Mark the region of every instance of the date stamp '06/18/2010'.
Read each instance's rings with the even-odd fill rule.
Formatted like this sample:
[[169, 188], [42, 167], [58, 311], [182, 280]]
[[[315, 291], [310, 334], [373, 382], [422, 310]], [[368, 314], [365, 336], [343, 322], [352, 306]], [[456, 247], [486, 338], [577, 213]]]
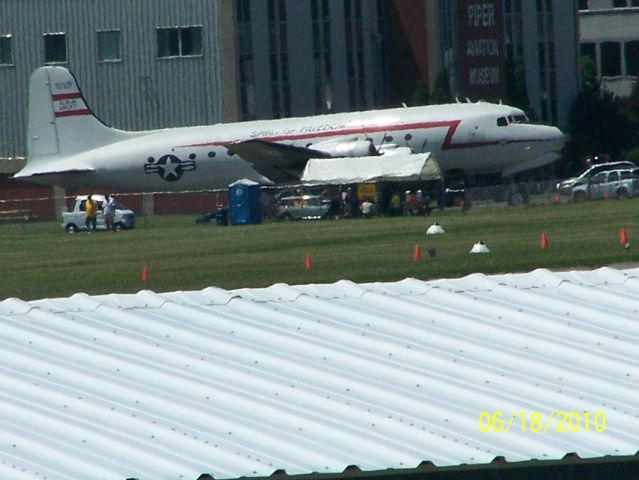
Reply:
[[479, 428], [481, 432], [509, 432], [513, 430], [523, 432], [544, 433], [551, 432], [570, 433], [587, 432], [591, 431], [601, 433], [606, 430], [606, 414], [602, 411], [593, 412], [583, 411], [551, 411], [546, 414], [536, 411], [530, 412], [520, 411], [507, 413], [502, 411], [489, 412], [484, 410], [479, 416]]

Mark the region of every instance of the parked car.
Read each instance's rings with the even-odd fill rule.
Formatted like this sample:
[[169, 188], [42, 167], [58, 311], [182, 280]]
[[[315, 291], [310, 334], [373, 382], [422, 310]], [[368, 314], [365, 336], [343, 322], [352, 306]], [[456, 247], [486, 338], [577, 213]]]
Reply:
[[580, 181], [573, 186], [571, 193], [571, 199], [575, 201], [579, 201], [587, 199], [619, 198], [625, 198], [632, 197], [639, 194], [639, 168], [633, 169], [620, 169], [600, 172], [587, 179]]
[[579, 175], [562, 181], [557, 184], [557, 191], [562, 195], [571, 196], [573, 188], [578, 184], [587, 183], [591, 177], [601, 172], [610, 170], [621, 169], [633, 169], [637, 167], [633, 162], [627, 161], [619, 161], [615, 162], [603, 163], [594, 165], [582, 171]]
[[276, 214], [276, 219], [284, 221], [314, 219], [320, 219], [324, 218], [328, 215], [331, 205], [330, 200], [323, 199], [319, 196], [315, 195], [306, 195], [298, 196], [290, 196], [282, 197], [277, 201]]
[[[62, 213], [62, 228], [71, 233], [75, 233], [81, 230], [87, 230], [85, 223], [85, 205], [88, 195], [80, 195], [75, 198], [75, 202], [72, 211]], [[116, 208], [114, 216], [114, 228], [117, 230], [128, 230], [135, 227], [135, 213], [123, 205], [115, 199]], [[103, 207], [105, 200], [104, 195], [99, 195], [93, 194], [92, 199], [96, 201], [98, 208], [98, 214], [96, 220], [96, 230], [106, 230], [103, 214]]]

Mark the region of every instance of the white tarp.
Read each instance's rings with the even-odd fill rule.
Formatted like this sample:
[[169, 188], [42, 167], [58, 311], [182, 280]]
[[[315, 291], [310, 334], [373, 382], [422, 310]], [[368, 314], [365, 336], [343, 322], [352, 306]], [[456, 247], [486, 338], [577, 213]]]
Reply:
[[399, 154], [364, 157], [353, 157], [322, 159], [309, 159], [301, 179], [303, 183], [320, 184], [345, 184], [376, 181], [399, 181], [432, 180], [441, 178], [441, 169], [430, 152], [422, 154]]

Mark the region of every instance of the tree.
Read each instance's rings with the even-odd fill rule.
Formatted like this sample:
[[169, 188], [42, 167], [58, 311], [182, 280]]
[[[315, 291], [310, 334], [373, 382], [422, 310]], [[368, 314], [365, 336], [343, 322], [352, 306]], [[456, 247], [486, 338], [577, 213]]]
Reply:
[[565, 174], [571, 174], [583, 168], [583, 161], [587, 156], [602, 153], [608, 153], [613, 159], [617, 159], [635, 143], [635, 135], [636, 127], [631, 116], [620, 100], [615, 99], [611, 93], [603, 91], [597, 79], [594, 64], [589, 56], [582, 56], [580, 60], [581, 66], [581, 91], [573, 104], [571, 111], [568, 130], [570, 139], [565, 148]]
[[413, 106], [417, 106], [428, 105], [430, 101], [430, 97], [427, 85], [421, 80], [416, 83], [415, 88], [413, 92], [411, 104]]
[[629, 96], [622, 99], [623, 107], [632, 123], [634, 132], [633, 137], [634, 144], [628, 153], [624, 156], [624, 160], [632, 161], [639, 165], [639, 81], [635, 81], [633, 88]]
[[593, 59], [590, 55], [581, 55], [579, 61], [580, 59], [581, 87], [581, 93], [597, 95], [601, 92], [601, 85], [597, 77], [597, 72], [596, 65]]
[[440, 104], [449, 103], [453, 100], [450, 92], [449, 79], [449, 74], [447, 69], [443, 69], [445, 70], [440, 71], [435, 80], [431, 97], [431, 103], [436, 104]]
[[513, 62], [509, 60], [506, 67], [508, 99], [511, 105], [519, 108], [528, 113], [532, 110], [530, 107], [530, 103], [527, 91], [524, 62], [522, 58], [518, 58]]
[[634, 144], [634, 125], [629, 115], [622, 108], [620, 102], [615, 100], [610, 92], [604, 92], [600, 95], [581, 91], [574, 103], [571, 112], [569, 128], [570, 140], [566, 148], [567, 155], [570, 160], [570, 169], [574, 171], [582, 167], [582, 161], [586, 156], [599, 153], [608, 153], [613, 159], [617, 158]]

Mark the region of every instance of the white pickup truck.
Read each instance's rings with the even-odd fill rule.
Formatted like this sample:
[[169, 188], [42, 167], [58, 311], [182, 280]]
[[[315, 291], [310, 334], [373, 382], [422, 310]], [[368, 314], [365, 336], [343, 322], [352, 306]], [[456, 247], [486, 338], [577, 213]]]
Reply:
[[[76, 197], [72, 212], [62, 212], [62, 228], [70, 233], [75, 233], [81, 230], [87, 230], [85, 223], [85, 205], [88, 195], [81, 195]], [[116, 207], [113, 226], [117, 230], [127, 230], [135, 227], [135, 216], [134, 212], [124, 206], [116, 200]], [[103, 207], [105, 200], [104, 195], [97, 195], [95, 194], [91, 197], [96, 201], [98, 208], [98, 214], [96, 220], [96, 230], [106, 230], [103, 214]]]

